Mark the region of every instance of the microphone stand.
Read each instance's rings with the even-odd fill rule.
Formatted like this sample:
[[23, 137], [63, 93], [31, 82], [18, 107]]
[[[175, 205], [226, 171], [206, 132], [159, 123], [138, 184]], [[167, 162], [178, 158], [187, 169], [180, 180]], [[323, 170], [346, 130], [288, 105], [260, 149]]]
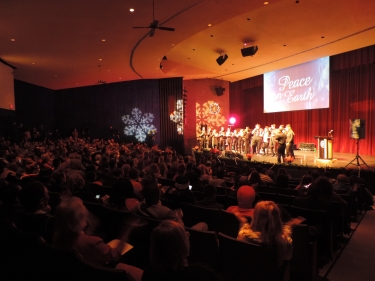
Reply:
[[[370, 168], [366, 163], [361, 157], [359, 154], [359, 140], [361, 139], [356, 139], [357, 152], [355, 158], [349, 163], [345, 166], [345, 168], [349, 165], [351, 164], [357, 166], [360, 170], [360, 166], [362, 165], [366, 165], [369, 169]], [[361, 165], [359, 161], [360, 159], [363, 163]], [[352, 162], [356, 161], [356, 164]]]

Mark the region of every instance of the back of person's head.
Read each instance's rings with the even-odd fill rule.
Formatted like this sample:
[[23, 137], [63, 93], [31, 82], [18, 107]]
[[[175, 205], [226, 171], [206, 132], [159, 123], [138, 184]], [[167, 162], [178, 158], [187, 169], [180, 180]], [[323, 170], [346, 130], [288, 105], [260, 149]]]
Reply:
[[88, 212], [81, 199], [74, 196], [67, 199], [62, 200], [60, 204], [56, 207], [55, 213], [56, 231], [62, 234], [79, 234], [86, 227], [87, 223], [88, 216]]
[[320, 194], [324, 196], [325, 195], [331, 195], [333, 192], [333, 187], [330, 181], [323, 177], [318, 177], [314, 182], [318, 187], [320, 191]]
[[350, 182], [349, 176], [348, 178], [347, 176], [343, 174], [338, 174], [336, 178], [337, 182], [341, 183], [345, 183], [349, 184]]
[[274, 180], [276, 176], [276, 174], [274, 170], [268, 170], [266, 173], [270, 178]]
[[123, 176], [123, 174], [124, 174], [122, 169], [120, 168], [115, 168], [113, 171], [112, 175], [116, 178], [119, 178]]
[[148, 185], [152, 183], [157, 184], [157, 180], [156, 176], [152, 173], [146, 173], [143, 177], [141, 181], [142, 186]]
[[314, 169], [312, 170], [311, 170], [310, 174], [312, 178], [313, 183], [319, 176], [320, 178], [320, 174], [318, 170]]
[[138, 179], [139, 175], [139, 171], [135, 168], [131, 168], [129, 172], [129, 178], [133, 180], [134, 180]]
[[50, 181], [50, 184], [64, 184], [66, 181], [66, 177], [65, 173], [61, 170], [57, 170], [52, 173]]
[[152, 232], [151, 237], [151, 243], [150, 256], [151, 264], [154, 270], [159, 272], [168, 271], [176, 271], [188, 265], [187, 262], [187, 258], [189, 254], [189, 244], [188, 237], [185, 230], [179, 223], [169, 220], [165, 220], [160, 223]]
[[278, 244], [284, 242], [280, 239], [283, 233], [283, 226], [281, 218], [281, 212], [279, 208], [275, 202], [271, 201], [261, 201], [256, 204], [254, 209], [254, 213], [253, 218], [251, 225], [251, 229], [254, 231], [260, 232], [260, 238], [263, 243]]
[[113, 159], [113, 158], [109, 160], [108, 165], [110, 169], [114, 169], [116, 165], [116, 159]]
[[83, 189], [84, 185], [85, 187], [85, 182], [82, 176], [78, 173], [72, 173], [67, 180], [66, 184], [68, 188], [71, 192], [77, 191]]
[[97, 178], [96, 173], [93, 171], [86, 171], [85, 177], [87, 182], [95, 182]]
[[289, 180], [287, 175], [283, 174], [279, 174], [276, 179], [276, 186], [280, 188], [289, 188]]
[[48, 192], [43, 183], [39, 181], [35, 181], [35, 182], [30, 183], [21, 190], [19, 196], [20, 201], [25, 211], [30, 212], [36, 211], [41, 209], [48, 205]]
[[240, 187], [237, 192], [237, 196], [238, 206], [242, 208], [246, 208], [251, 209], [253, 206], [254, 201], [256, 196], [255, 191], [251, 186], [248, 185], [244, 185]]
[[149, 171], [152, 173], [156, 174], [160, 172], [159, 169], [159, 167], [157, 163], [151, 163], [151, 165], [149, 167]]
[[261, 165], [257, 165], [256, 167], [256, 171], [260, 174], [261, 172], [262, 174], [263, 168]]
[[303, 185], [307, 185], [311, 183], [312, 183], [312, 179], [310, 175], [308, 174], [304, 175], [301, 179], [300, 184], [301, 188]]
[[245, 185], [249, 185], [249, 182], [247, 177], [245, 176], [240, 176], [238, 179], [238, 183], [237, 185], [239, 189], [240, 187]]
[[215, 186], [214, 186], [210, 184], [203, 186], [203, 197], [206, 198], [214, 198], [216, 194], [216, 190]]
[[278, 176], [282, 174], [287, 176], [287, 170], [284, 168], [280, 168], [278, 171], [277, 176], [278, 174]]
[[185, 165], [183, 164], [179, 164], [177, 167], [177, 174], [182, 175], [184, 175], [186, 170]]
[[260, 183], [261, 181], [260, 175], [258, 171], [254, 170], [253, 170], [250, 175], [249, 184], [251, 185], [256, 183]]
[[130, 176], [129, 175], [130, 169], [130, 165], [128, 164], [123, 164], [121, 168], [123, 172], [123, 176], [126, 177]]
[[225, 172], [224, 168], [220, 167], [217, 169], [216, 175], [218, 179], [223, 179], [225, 174]]
[[151, 182], [150, 184], [144, 185], [141, 192], [147, 205], [152, 206], [150, 205], [154, 205], [158, 203], [160, 198], [160, 190], [157, 184]]

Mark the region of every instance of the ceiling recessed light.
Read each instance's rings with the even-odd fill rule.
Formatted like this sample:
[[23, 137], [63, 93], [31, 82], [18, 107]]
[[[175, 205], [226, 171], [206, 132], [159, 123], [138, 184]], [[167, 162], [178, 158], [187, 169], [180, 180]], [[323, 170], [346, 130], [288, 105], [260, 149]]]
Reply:
[[286, 46], [286, 44], [282, 45], [285, 46]]
[[213, 37], [212, 33], [210, 36], [211, 37]]
[[268, 2], [264, 2], [264, 5], [268, 5], [270, 3]]
[[191, 49], [194, 51], [195, 51], [195, 49]]
[[323, 35], [321, 38], [325, 38]]
[[107, 40], [103, 39], [102, 38], [102, 42], [105, 42]]
[[102, 61], [101, 57], [99, 60], [100, 61]]
[[172, 44], [172, 46], [175, 46], [175, 44]]
[[35, 65], [35, 62], [31, 63], [34, 65]]
[[16, 40], [13, 38], [10, 40], [13, 42]]
[[134, 12], [134, 8], [130, 8], [129, 10], [130, 12]]
[[247, 18], [248, 21], [250, 21], [250, 18]]
[[208, 27], [211, 27], [212, 25], [213, 24], [208, 24]]

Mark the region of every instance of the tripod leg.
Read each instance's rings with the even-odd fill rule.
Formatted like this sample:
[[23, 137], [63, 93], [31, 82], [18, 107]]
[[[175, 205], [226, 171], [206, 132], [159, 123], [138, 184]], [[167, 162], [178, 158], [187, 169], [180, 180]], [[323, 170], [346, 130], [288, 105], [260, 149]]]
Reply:
[[[366, 162], [362, 159], [362, 157], [358, 155], [358, 157], [363, 163], [365, 165], [369, 168], [369, 167]], [[358, 161], [358, 160], [357, 159], [357, 161]]]

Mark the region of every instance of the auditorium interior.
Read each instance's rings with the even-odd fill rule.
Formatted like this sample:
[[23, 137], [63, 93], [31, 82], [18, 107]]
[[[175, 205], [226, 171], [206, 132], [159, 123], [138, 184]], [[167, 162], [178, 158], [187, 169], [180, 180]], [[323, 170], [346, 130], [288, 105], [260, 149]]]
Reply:
[[[170, 158], [180, 162], [219, 167], [225, 167], [225, 188], [217, 187], [216, 198], [226, 208], [238, 204], [237, 198], [232, 196], [241, 175], [250, 178], [251, 171], [263, 169], [262, 173], [287, 171], [290, 188], [286, 191], [275, 184], [262, 184], [256, 189], [258, 201], [274, 201], [292, 218], [303, 216], [305, 221], [293, 229], [293, 257], [276, 276], [266, 276], [265, 262], [256, 261], [263, 268], [245, 267], [246, 260], [256, 262], [237, 242], [238, 222], [231, 221], [235, 233], [225, 233], [224, 211], [193, 210], [190, 203], [181, 203], [163, 197], [161, 203], [174, 211], [183, 209], [186, 231], [190, 232], [190, 262], [206, 262], [224, 280], [327, 280], [371, 280], [375, 273], [370, 263], [375, 245], [371, 235], [375, 230], [373, 204], [375, 186], [375, 109], [375, 2], [351, 0], [326, 1], [322, 0], [234, 0], [230, 1], [208, 0], [173, 1], [169, 0], [119, 1], [79, 0], [74, 2], [28, 1], [17, 0], [0, 2], [0, 172], [1, 187], [17, 186], [21, 188], [39, 180], [48, 188], [52, 174], [42, 175], [44, 154], [57, 158], [62, 166], [72, 159], [66, 151], [78, 154], [83, 167], [101, 167], [99, 154], [118, 159], [116, 165], [133, 163], [133, 157], [146, 166], [138, 168], [141, 175], [149, 173], [151, 159]], [[77, 256], [57, 249], [50, 243], [18, 230], [7, 216], [8, 209], [2, 200], [9, 194], [0, 190], [1, 227], [0, 232], [1, 269], [15, 276], [6, 280], [19, 280], [41, 272], [41, 263], [51, 268], [39, 276], [41, 280], [65, 280], [80, 271], [80, 279], [87, 277], [94, 280], [108, 277], [114, 280], [142, 280], [138, 275], [116, 268], [114, 264], [94, 265]], [[362, 180], [351, 184], [355, 192], [339, 195], [347, 203], [340, 213], [325, 220], [329, 234], [315, 234], [313, 223], [318, 213], [298, 213], [292, 201], [301, 194], [295, 190], [304, 176], [314, 170], [334, 181], [342, 174]], [[103, 186], [91, 192], [100, 199], [83, 203], [94, 219], [90, 231], [107, 242], [115, 238], [118, 233], [134, 227], [134, 214], [128, 209], [112, 209], [106, 196], [112, 197], [111, 184], [105, 185], [113, 176], [97, 171], [96, 176]], [[262, 129], [275, 124], [276, 130], [290, 124], [294, 132], [293, 157], [288, 156], [279, 163], [277, 146], [270, 148], [273, 136], [254, 146], [251, 132], [258, 123]], [[144, 218], [145, 229], [127, 236], [137, 252], [124, 255], [122, 261], [146, 271], [149, 252], [149, 236], [161, 221]], [[41, 167], [35, 175], [24, 177], [14, 171], [14, 177], [6, 176], [12, 163], [32, 169], [34, 161]], [[175, 178], [164, 174], [158, 180], [159, 186], [168, 190], [177, 184]], [[197, 221], [197, 217], [207, 220], [208, 230], [199, 232], [191, 228]], [[244, 255], [234, 258], [234, 251], [219, 248], [226, 243], [224, 236]], [[53, 212], [63, 197], [51, 192], [50, 200]], [[241, 142], [239, 133], [246, 130], [250, 138]], [[230, 134], [219, 136], [219, 131], [229, 129]], [[65, 268], [51, 259], [67, 264], [71, 270]], [[232, 262], [224, 258], [224, 251], [233, 258]], [[310, 67], [315, 61], [317, 66], [310, 74]], [[201, 199], [202, 189], [194, 193]], [[210, 183], [217, 176], [210, 173]], [[216, 132], [210, 135], [205, 133], [208, 129]]]

